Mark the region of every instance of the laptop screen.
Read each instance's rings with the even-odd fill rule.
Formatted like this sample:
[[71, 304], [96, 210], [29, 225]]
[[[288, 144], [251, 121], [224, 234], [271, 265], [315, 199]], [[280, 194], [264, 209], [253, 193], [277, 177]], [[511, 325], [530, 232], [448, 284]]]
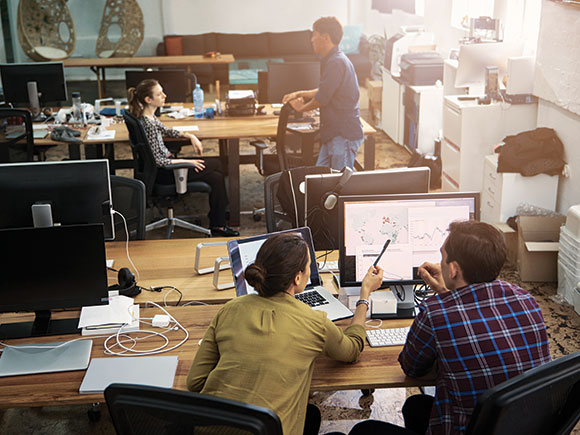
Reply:
[[309, 282], [307, 288], [321, 285], [311, 233], [309, 227], [302, 227], [289, 230], [244, 238], [229, 241], [227, 245], [236, 291], [236, 295], [240, 296], [248, 294], [257, 293], [253, 287], [244, 279], [243, 273], [247, 266], [253, 263], [262, 244], [270, 237], [275, 234], [288, 233], [297, 233], [305, 240], [309, 247], [311, 262], [311, 273]]

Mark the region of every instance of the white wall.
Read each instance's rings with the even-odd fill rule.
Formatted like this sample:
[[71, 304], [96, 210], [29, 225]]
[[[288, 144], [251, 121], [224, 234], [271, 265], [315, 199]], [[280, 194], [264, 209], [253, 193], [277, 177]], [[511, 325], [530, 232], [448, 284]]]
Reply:
[[287, 1], [273, 0], [213, 0], [207, 1], [195, 0], [162, 0], [164, 34], [199, 34], [209, 32], [242, 33], [255, 33], [271, 31], [286, 31], [310, 29], [313, 22], [321, 16], [335, 15], [345, 24], [348, 20], [348, 0], [291, 0]]
[[565, 146], [565, 158], [570, 168], [570, 178], [560, 178], [559, 195], [557, 208], [560, 213], [565, 214], [570, 206], [580, 203], [580, 144], [578, 140], [580, 129], [580, 53], [580, 36], [578, 32], [580, 25], [580, 8], [555, 4], [550, 1], [543, 1], [543, 6], [538, 49], [534, 93], [540, 97], [538, 116], [538, 126], [554, 128]]

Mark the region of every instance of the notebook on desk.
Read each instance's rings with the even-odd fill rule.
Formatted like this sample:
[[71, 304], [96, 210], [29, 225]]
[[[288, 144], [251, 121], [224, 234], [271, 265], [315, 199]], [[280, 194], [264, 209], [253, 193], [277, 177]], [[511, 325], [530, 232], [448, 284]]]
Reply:
[[228, 249], [237, 297], [258, 292], [244, 279], [243, 272], [247, 266], [255, 261], [258, 251], [264, 242], [272, 235], [283, 233], [298, 233], [306, 242], [309, 248], [311, 260], [311, 276], [305, 291], [295, 296], [299, 300], [306, 303], [314, 309], [326, 312], [329, 319], [333, 321], [352, 317], [353, 313], [333, 295], [322, 286], [322, 281], [320, 277], [310, 230], [307, 226], [277, 233], [272, 233], [241, 239], [228, 241]]

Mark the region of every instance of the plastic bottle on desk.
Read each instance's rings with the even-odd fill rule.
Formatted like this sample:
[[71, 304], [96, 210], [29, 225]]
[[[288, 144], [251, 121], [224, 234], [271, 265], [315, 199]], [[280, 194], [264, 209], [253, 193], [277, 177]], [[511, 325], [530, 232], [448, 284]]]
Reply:
[[80, 92], [73, 92], [72, 95], [72, 109], [73, 119], [75, 123], [82, 123], [82, 114], [81, 99]]
[[204, 92], [201, 88], [199, 84], [197, 84], [193, 92], [194, 114], [195, 118], [203, 118], [204, 114]]

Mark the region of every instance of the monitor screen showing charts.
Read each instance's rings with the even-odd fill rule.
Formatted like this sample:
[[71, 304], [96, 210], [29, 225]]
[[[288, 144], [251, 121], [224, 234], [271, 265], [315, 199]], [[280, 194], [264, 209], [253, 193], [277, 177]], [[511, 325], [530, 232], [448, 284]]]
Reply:
[[339, 198], [339, 221], [343, 223], [339, 236], [339, 256], [340, 282], [342, 287], [360, 285], [365, 273], [374, 262], [387, 240], [392, 240], [379, 262], [384, 271], [384, 282], [388, 284], [409, 284], [422, 282], [417, 273], [418, 267], [426, 261], [437, 263], [441, 261], [440, 248], [447, 237], [449, 224], [454, 221], [479, 220], [479, 193], [432, 193], [422, 194], [360, 196], [347, 196]]

